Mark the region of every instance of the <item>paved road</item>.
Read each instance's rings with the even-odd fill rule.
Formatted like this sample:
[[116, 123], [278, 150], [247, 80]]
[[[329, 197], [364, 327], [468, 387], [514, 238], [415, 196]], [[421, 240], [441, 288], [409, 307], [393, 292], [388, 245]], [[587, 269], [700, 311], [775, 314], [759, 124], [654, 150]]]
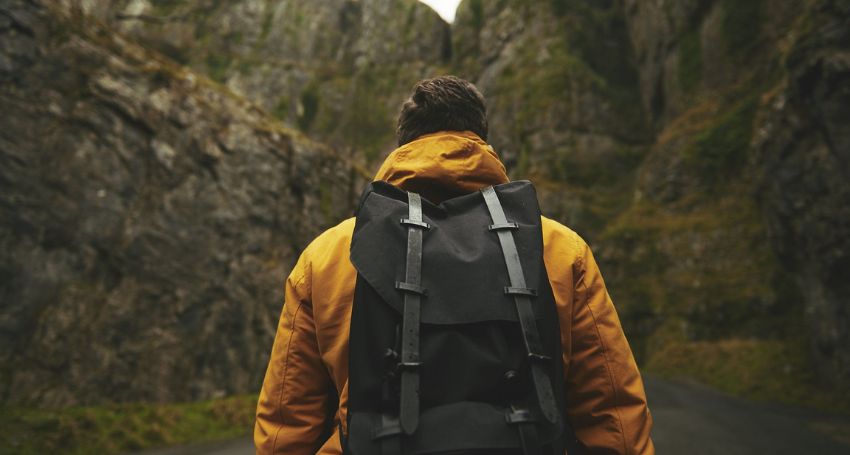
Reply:
[[[646, 389], [655, 424], [653, 436], [659, 455], [850, 455], [850, 418], [779, 406], [753, 403], [726, 395], [700, 385], [666, 380], [646, 375]], [[249, 438], [225, 443], [144, 452], [144, 455], [249, 455], [253, 453], [253, 447]], [[824, 427], [844, 429], [843, 444], [815, 429]]]
[[754, 455], [758, 454], [785, 455], [850, 455], [850, 440], [844, 445], [824, 433], [814, 431], [818, 427], [843, 428], [845, 441], [850, 430], [850, 418], [831, 415], [781, 406], [752, 403], [717, 392], [704, 386], [670, 381], [648, 376], [646, 380], [646, 389], [651, 411], [655, 421], [653, 436], [659, 455]]

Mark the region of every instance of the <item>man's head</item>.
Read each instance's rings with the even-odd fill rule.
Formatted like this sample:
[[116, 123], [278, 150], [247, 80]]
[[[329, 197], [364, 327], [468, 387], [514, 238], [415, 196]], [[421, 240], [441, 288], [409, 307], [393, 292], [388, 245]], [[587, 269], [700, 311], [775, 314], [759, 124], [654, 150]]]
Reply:
[[472, 131], [483, 139], [487, 140], [488, 126], [484, 98], [472, 83], [454, 76], [441, 76], [436, 78], [422, 80], [415, 85], [412, 96], [403, 104], [398, 120], [397, 133], [399, 147], [423, 135], [440, 131]]

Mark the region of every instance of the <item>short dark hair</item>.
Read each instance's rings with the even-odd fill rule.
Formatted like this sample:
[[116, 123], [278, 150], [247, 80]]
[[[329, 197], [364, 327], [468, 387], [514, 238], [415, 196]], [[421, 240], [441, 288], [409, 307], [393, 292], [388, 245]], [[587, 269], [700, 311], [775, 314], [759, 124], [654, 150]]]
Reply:
[[404, 145], [423, 135], [440, 131], [472, 131], [483, 139], [487, 140], [488, 126], [484, 97], [473, 84], [463, 79], [449, 75], [419, 81], [414, 87], [412, 95], [404, 102], [398, 118], [397, 132], [398, 146]]

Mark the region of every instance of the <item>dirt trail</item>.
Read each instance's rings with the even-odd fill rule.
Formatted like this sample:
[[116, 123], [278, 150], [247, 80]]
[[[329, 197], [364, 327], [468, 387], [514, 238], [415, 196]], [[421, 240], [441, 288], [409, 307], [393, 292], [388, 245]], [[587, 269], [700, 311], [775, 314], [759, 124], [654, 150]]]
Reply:
[[[655, 420], [653, 437], [659, 455], [798, 455], [805, 454], [828, 455], [850, 455], [850, 418], [783, 406], [754, 403], [726, 395], [701, 385], [668, 380], [646, 375], [646, 388], [651, 410]], [[147, 451], [142, 455], [249, 455], [254, 453], [250, 438], [225, 443]], [[827, 427], [844, 429], [844, 444], [816, 429]]]

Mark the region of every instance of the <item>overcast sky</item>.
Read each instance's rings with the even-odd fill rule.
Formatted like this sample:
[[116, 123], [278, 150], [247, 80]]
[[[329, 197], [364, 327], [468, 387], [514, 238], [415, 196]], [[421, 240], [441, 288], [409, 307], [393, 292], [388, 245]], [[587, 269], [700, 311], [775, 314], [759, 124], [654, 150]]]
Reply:
[[419, 0], [430, 6], [435, 10], [447, 21], [451, 23], [454, 19], [457, 7], [461, 0]]

